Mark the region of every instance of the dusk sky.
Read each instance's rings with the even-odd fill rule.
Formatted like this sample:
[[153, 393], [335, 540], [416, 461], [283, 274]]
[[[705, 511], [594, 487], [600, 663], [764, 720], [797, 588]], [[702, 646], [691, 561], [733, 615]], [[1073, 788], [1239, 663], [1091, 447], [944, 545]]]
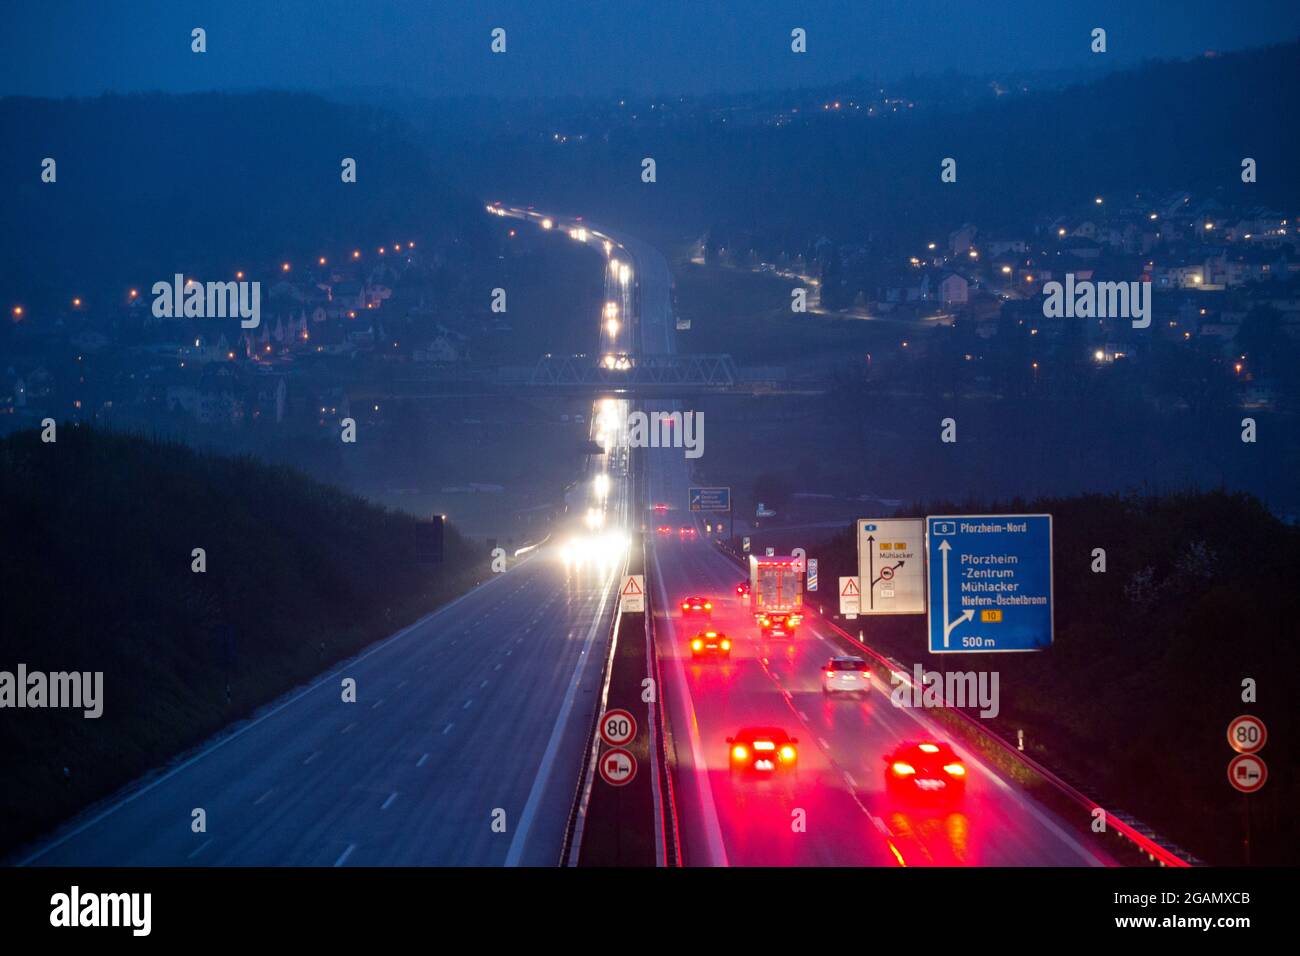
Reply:
[[[860, 75], [884, 78], [954, 69], [962, 72], [1111, 67], [1147, 59], [1184, 57], [1208, 50], [1226, 51], [1288, 40], [1300, 33], [1300, 5], [1285, 0], [1053, 3], [1030, 0], [971, 2], [827, 0], [809, 4], [763, 0], [741, 3], [677, 0], [541, 3], [531, 0], [484, 2], [289, 0], [246, 5], [188, 0], [99, 3], [52, 0], [5, 10], [0, 94], [59, 96], [154, 90], [185, 92], [213, 89], [282, 88], [317, 90], [380, 86], [403, 87], [424, 95], [544, 95], [636, 93], [698, 93], [818, 85]], [[1104, 59], [1088, 52], [1088, 32], [1097, 25], [1107, 29], [1109, 52]], [[798, 25], [808, 30], [809, 56], [789, 54], [789, 30]], [[489, 55], [489, 31], [498, 25], [508, 31], [508, 55]], [[208, 54], [192, 55], [188, 32], [197, 25], [208, 31]]]

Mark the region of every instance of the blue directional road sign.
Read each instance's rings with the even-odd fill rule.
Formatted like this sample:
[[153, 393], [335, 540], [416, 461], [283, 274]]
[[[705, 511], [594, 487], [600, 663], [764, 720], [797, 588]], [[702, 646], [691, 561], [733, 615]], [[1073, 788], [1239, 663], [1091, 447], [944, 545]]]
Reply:
[[689, 510], [693, 512], [731, 512], [730, 487], [690, 487], [688, 491]]
[[1040, 650], [1051, 646], [1053, 635], [1052, 529], [1050, 515], [999, 515], [995, 516], [931, 516], [926, 519], [928, 634], [931, 653], [978, 653]]

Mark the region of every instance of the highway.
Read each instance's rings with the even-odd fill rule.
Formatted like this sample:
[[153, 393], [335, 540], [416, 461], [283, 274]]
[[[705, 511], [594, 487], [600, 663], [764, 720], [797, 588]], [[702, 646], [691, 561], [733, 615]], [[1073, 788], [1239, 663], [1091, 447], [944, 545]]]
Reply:
[[[851, 652], [816, 615], [807, 616], [795, 639], [760, 640], [751, 615], [733, 589], [747, 574], [713, 546], [686, 507], [691, 465], [680, 449], [647, 449], [650, 502], [670, 505], [668, 515], [649, 517], [655, 622], [676, 759], [684, 859], [688, 865], [1093, 866], [1112, 862], [1081, 842], [1069, 827], [964, 748], [956, 748], [971, 771], [967, 792], [959, 804], [948, 806], [890, 797], [884, 789], [884, 755], [903, 740], [948, 739], [923, 713], [894, 707], [878, 681], [866, 700], [825, 699], [819, 677], [828, 658]], [[799, 738], [799, 769], [796, 776], [757, 780], [730, 776], [726, 738], [746, 725], [776, 725]], [[669, 311], [669, 270], [661, 254], [629, 237], [619, 237], [637, 263], [642, 299], [641, 332], [644, 352], [673, 351], [673, 323]], [[687, 643], [702, 624], [683, 620], [677, 606], [683, 597], [699, 594], [713, 598], [712, 626], [734, 639], [731, 662], [692, 661]], [[679, 403], [648, 404], [647, 410], [684, 410]], [[679, 528], [696, 527], [695, 538], [682, 538]], [[663, 536], [652, 529], [666, 522], [673, 532]]]
[[[190, 754], [77, 818], [52, 837], [16, 856], [16, 862], [38, 865], [146, 866], [235, 865], [375, 866], [380, 865], [556, 865], [599, 689], [624, 542], [600, 548], [603, 537], [575, 528], [441, 609], [373, 646]], [[603, 471], [605, 455], [587, 458], [592, 471], [570, 493], [571, 504], [592, 502], [579, 516], [618, 527], [628, 520], [626, 478]], [[357, 681], [357, 702], [342, 703], [341, 682], [347, 676]], [[206, 832], [191, 831], [193, 809], [206, 811]], [[578, 540], [581, 560], [562, 560]], [[504, 810], [504, 830], [492, 826]]]

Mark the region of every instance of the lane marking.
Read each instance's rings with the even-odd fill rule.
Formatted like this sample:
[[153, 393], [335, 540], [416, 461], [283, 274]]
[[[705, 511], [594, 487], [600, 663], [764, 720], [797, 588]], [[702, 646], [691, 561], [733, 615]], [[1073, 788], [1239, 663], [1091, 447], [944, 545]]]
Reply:
[[213, 838], [209, 838], [187, 855], [187, 859], [192, 859], [202, 852], [207, 847], [213, 842]]
[[448, 723], [442, 731], [442, 735], [448, 734], [454, 726], [454, 723]]
[[321, 751], [313, 751], [303, 762], [304, 766], [308, 765], [314, 761], [321, 753]]
[[399, 792], [393, 791], [381, 806], [380, 811], [387, 810], [396, 799]]
[[346, 726], [342, 729], [341, 734], [345, 735], [356, 726], [356, 722], [351, 722]]
[[274, 790], [274, 788], [269, 789], [254, 801], [254, 806], [260, 805], [263, 802], [269, 797]]
[[474, 698], [468, 698], [464, 703], [462, 709], [467, 710], [472, 704]]
[[[611, 568], [599, 592], [600, 596], [582, 651], [576, 658], [570, 682], [536, 775], [505, 860], [505, 866], [519, 866], [525, 845], [557, 758], [561, 740], [565, 734], [591, 646], [603, 621], [618, 572], [618, 568]], [[588, 606], [594, 602], [588, 597]]]
[[424, 753], [418, 761], [417, 760], [416, 767], [418, 768], [423, 766], [427, 761], [429, 757], [429, 753]]
[[350, 856], [356, 847], [355, 843], [349, 845], [336, 860], [333, 865], [333, 867], [341, 867]]
[[[691, 750], [692, 768], [700, 801], [707, 846], [707, 856], [712, 866], [728, 866], [727, 854], [722, 836], [720, 823], [713, 797], [707, 764], [704, 757], [697, 716], [695, 712], [683, 661], [679, 655], [674, 654], [670, 658], [674, 668], [687, 718], [687, 737]], [[669, 603], [656, 548], [652, 548], [651, 553], [655, 568], [655, 581], [662, 608], [666, 609], [673, 606]], [[671, 618], [667, 618], [669, 628], [673, 626]]]
[[[1059, 825], [1039, 807], [1030, 795], [1013, 787], [979, 759], [967, 747], [954, 745], [954, 751], [969, 765], [973, 765], [999, 789], [1017, 798], [1016, 805], [1024, 809], [1059, 841], [1071, 849], [1091, 866], [1105, 866], [1106, 862], [1094, 854], [1071, 834]], [[939, 728], [927, 714], [910, 707], [894, 707], [890, 709], [901, 711], [913, 720], [930, 736], [951, 740], [951, 735]], [[890, 842], [890, 848], [902, 864], [903, 860], [895, 846]], [[882, 820], [878, 828], [884, 827]], [[871, 815], [863, 806], [864, 811]]]

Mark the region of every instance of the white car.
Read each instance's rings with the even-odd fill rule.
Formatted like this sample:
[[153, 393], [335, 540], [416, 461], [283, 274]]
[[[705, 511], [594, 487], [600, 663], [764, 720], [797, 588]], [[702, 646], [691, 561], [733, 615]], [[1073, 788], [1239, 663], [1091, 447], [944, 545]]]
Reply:
[[822, 688], [824, 694], [839, 693], [868, 693], [871, 689], [871, 671], [866, 660], [859, 657], [846, 656], [831, 658], [823, 669]]

